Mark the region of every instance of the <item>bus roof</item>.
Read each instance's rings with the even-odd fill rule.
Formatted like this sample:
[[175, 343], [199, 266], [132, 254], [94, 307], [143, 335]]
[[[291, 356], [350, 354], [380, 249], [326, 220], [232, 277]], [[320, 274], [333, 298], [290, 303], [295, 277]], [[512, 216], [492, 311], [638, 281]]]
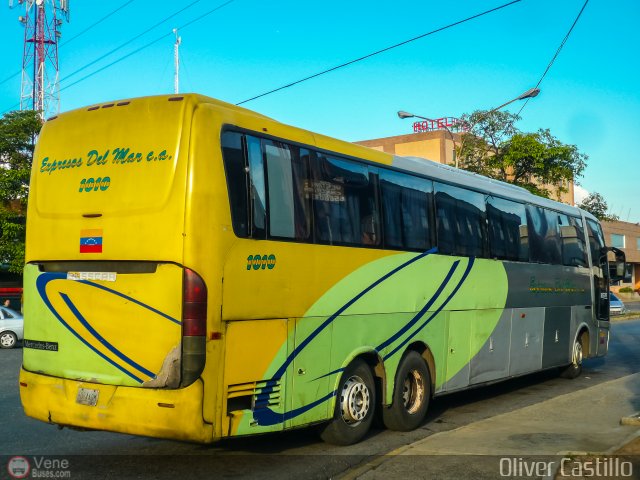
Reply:
[[[535, 195], [523, 188], [509, 183], [494, 179], [475, 173], [462, 170], [443, 164], [417, 157], [408, 157], [394, 156], [393, 166], [406, 171], [415, 173], [448, 183], [475, 190], [485, 193], [556, 210], [571, 215], [580, 215], [580, 209], [557, 201]], [[586, 216], [590, 216], [586, 211]]]

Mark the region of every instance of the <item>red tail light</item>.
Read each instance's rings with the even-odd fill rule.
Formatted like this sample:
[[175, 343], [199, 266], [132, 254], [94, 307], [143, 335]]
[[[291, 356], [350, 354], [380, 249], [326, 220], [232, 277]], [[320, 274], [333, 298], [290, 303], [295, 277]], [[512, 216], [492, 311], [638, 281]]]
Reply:
[[202, 278], [190, 269], [184, 268], [183, 285], [183, 336], [187, 337], [192, 336], [206, 336], [207, 297], [207, 291], [206, 286]]

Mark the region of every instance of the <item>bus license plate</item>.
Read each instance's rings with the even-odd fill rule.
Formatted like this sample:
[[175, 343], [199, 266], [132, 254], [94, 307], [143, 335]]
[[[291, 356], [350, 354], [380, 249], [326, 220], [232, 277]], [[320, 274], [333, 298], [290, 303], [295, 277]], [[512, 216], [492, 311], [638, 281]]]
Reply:
[[76, 403], [89, 406], [96, 406], [98, 401], [99, 391], [94, 389], [90, 389], [79, 387], [76, 399]]

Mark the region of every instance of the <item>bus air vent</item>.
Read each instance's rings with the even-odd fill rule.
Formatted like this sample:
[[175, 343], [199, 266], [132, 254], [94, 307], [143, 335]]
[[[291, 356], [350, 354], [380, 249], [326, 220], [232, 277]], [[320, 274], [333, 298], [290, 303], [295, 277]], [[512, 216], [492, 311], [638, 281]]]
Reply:
[[276, 408], [280, 405], [281, 399], [281, 380], [261, 380], [263, 381], [251, 382], [243, 384], [229, 385], [227, 392], [227, 412], [241, 410], [258, 410], [266, 408]]

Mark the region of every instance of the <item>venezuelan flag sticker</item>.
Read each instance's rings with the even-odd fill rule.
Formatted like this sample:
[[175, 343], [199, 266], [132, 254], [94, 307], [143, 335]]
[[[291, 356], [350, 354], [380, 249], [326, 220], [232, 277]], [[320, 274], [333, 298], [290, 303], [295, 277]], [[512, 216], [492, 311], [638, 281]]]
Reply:
[[84, 229], [80, 231], [80, 253], [102, 253], [103, 233], [103, 229]]

